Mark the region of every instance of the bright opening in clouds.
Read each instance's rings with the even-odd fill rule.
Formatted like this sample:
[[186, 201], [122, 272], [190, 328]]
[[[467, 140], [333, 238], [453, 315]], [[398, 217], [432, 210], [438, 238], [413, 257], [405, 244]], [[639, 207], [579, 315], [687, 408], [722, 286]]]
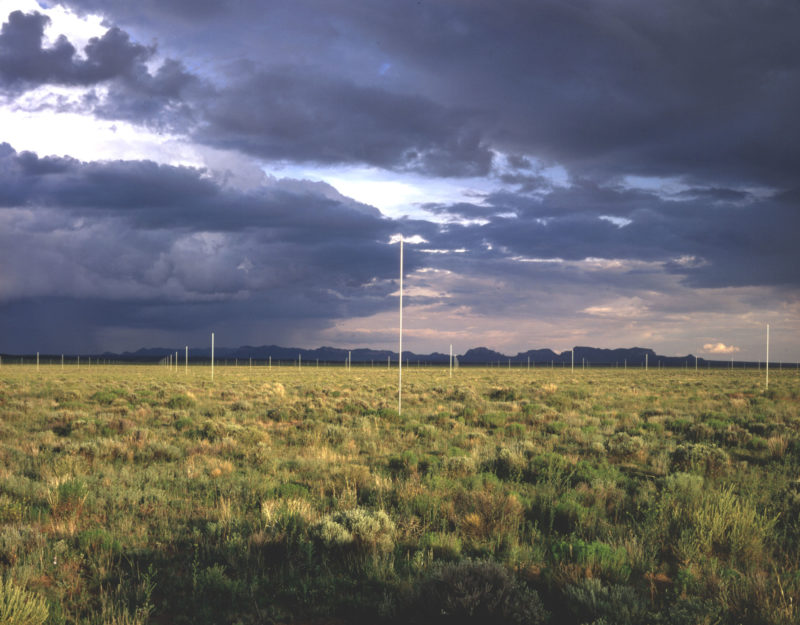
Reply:
[[444, 351], [449, 343], [513, 352], [540, 347], [650, 347], [667, 355], [701, 354], [763, 360], [766, 323], [771, 324], [773, 358], [787, 362], [800, 359], [800, 185], [800, 137], [795, 114], [800, 105], [800, 4], [744, 1], [728, 6], [679, 0], [653, 6], [638, 2], [396, 2], [380, 0], [366, 12], [360, 2], [176, 0], [5, 0], [0, 23], [0, 352], [124, 350], [156, 345], [205, 344], [212, 327], [223, 345], [262, 344], [393, 347], [398, 279], [396, 235], [405, 239], [408, 345], [413, 351]]
[[740, 348], [732, 345], [726, 345], [720, 342], [715, 344], [711, 343], [705, 344], [703, 346], [703, 351], [709, 354], [733, 354], [740, 351]]

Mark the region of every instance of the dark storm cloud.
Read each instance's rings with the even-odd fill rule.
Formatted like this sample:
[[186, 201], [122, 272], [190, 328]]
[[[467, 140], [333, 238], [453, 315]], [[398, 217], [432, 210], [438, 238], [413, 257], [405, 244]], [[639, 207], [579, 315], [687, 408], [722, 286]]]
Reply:
[[382, 218], [378, 210], [341, 196], [328, 186], [310, 183], [284, 181], [249, 192], [242, 192], [222, 186], [204, 171], [194, 168], [163, 165], [148, 161], [81, 162], [71, 158], [43, 157], [27, 152], [17, 154], [9, 145], [1, 144], [0, 152], [0, 206], [10, 207], [27, 206], [57, 208], [78, 215], [123, 218], [138, 228], [151, 229], [172, 228], [183, 231], [236, 231], [265, 228], [280, 232], [288, 240], [310, 237], [313, 242], [317, 231], [327, 237], [343, 239], [367, 237], [386, 240], [392, 232], [389, 221]]
[[144, 64], [155, 55], [155, 48], [132, 43], [127, 33], [114, 26], [100, 38], [93, 38], [85, 48], [86, 60], [77, 59], [75, 47], [62, 35], [53, 48], [43, 48], [43, 34], [49, 18], [37, 13], [26, 15], [18, 11], [11, 14], [0, 37], [0, 78], [10, 91], [19, 91], [45, 84], [86, 85], [108, 83], [108, 94], [102, 99], [89, 92], [84, 99], [84, 105], [99, 117], [135, 121], [183, 131], [199, 123], [191, 138], [214, 146], [234, 149], [266, 159], [281, 159], [330, 164], [364, 163], [389, 169], [420, 172], [435, 176], [485, 176], [491, 168], [492, 155], [473, 119], [474, 115], [462, 108], [444, 107], [421, 96], [388, 91], [382, 87], [359, 85], [340, 77], [334, 78], [306, 67], [282, 67], [250, 74], [251, 63], [240, 64], [233, 72], [241, 77], [218, 92], [184, 69], [182, 63], [169, 58], [152, 74]]
[[[437, 221], [383, 219], [375, 210], [308, 182], [274, 181], [246, 192], [225, 187], [214, 172], [135, 161], [90, 163], [0, 149], [0, 257], [5, 274], [0, 298], [18, 303], [18, 319], [32, 310], [34, 297], [102, 299], [130, 307], [121, 325], [173, 329], [174, 318], [184, 315], [190, 328], [205, 328], [215, 317], [250, 326], [255, 318], [285, 328], [324, 328], [335, 320], [388, 309], [396, 271], [396, 248], [385, 244], [393, 233], [420, 234], [429, 242], [406, 248], [407, 268], [445, 269], [464, 280], [448, 285], [449, 302], [496, 316], [500, 308], [525, 308], [535, 284], [539, 309], [580, 310], [594, 298], [660, 293], [668, 297], [672, 288], [766, 286], [796, 294], [798, 285], [800, 201], [796, 177], [800, 167], [800, 3], [768, 0], [639, 2], [632, 0], [439, 0], [410, 3], [393, 1], [257, 0], [62, 0], [66, 6], [104, 15], [112, 29], [86, 47], [84, 59], [65, 37], [44, 48], [44, 17], [12, 13], [0, 34], [0, 88], [11, 97], [42, 84], [85, 86], [84, 108], [105, 119], [129, 120], [167, 129], [184, 139], [250, 156], [254, 161], [369, 166], [436, 177], [483, 176], [477, 187], [498, 189], [467, 202], [423, 204]], [[173, 58], [152, 69], [157, 50], [136, 41], [158, 41], [158, 49]], [[615, 259], [609, 268], [586, 258]], [[94, 326], [106, 323], [85, 308]], [[555, 164], [567, 175], [551, 176]]]
[[100, 38], [93, 38], [85, 48], [86, 60], [76, 58], [76, 49], [64, 36], [60, 36], [52, 48], [43, 48], [44, 27], [50, 22], [49, 18], [39, 13], [27, 14], [17, 11], [11, 13], [0, 31], [0, 76], [5, 84], [10, 86], [30, 87], [45, 83], [73, 85], [89, 85], [120, 77], [132, 78], [141, 70], [144, 62], [152, 56], [153, 50], [131, 42], [128, 35], [116, 28], [111, 28]]
[[367, 163], [389, 169], [417, 171], [436, 176], [479, 176], [489, 173], [492, 155], [465, 113], [448, 109], [419, 96], [392, 93], [380, 88], [360, 86], [347, 81], [292, 68], [282, 68], [266, 73], [260, 73], [231, 86], [210, 103], [200, 130], [193, 135], [195, 139], [212, 145], [240, 150], [267, 159], [284, 159], [331, 164]]
[[[489, 221], [483, 225], [450, 225], [430, 242], [433, 247], [478, 249], [484, 259], [561, 259], [574, 261], [595, 258], [661, 263], [666, 270], [681, 276], [687, 285], [718, 288], [737, 286], [768, 285], [800, 286], [800, 280], [796, 268], [800, 262], [800, 249], [796, 244], [796, 234], [800, 229], [800, 212], [795, 201], [781, 197], [757, 200], [732, 190], [717, 189], [695, 190], [689, 199], [664, 199], [653, 193], [620, 188], [600, 189], [588, 182], [585, 188], [577, 185], [540, 198], [527, 198], [510, 194], [489, 195], [483, 205], [459, 204], [433, 207], [434, 212], [470, 219], [479, 216]], [[621, 226], [609, 221], [608, 216], [630, 220]], [[449, 258], [441, 263], [459, 263], [459, 259]]]
[[92, 38], [83, 50], [85, 58], [76, 57], [76, 49], [62, 34], [51, 48], [43, 47], [44, 30], [50, 19], [39, 13], [26, 14], [16, 11], [11, 13], [0, 31], [0, 89], [12, 94], [49, 84], [88, 87], [105, 83], [109, 88], [109, 94], [102, 103], [89, 93], [84, 101], [98, 116], [137, 121], [179, 120], [184, 123], [191, 117], [188, 105], [183, 100], [189, 93], [199, 93], [200, 81], [186, 71], [181, 63], [173, 59], [166, 59], [152, 74], [145, 64], [153, 59], [156, 50], [154, 46], [147, 47], [131, 41], [129, 35], [118, 28], [112, 27], [101, 37]]
[[570, 169], [606, 178], [621, 173], [666, 176], [710, 177], [724, 181], [785, 183], [798, 168], [798, 118], [793, 112], [800, 101], [800, 42], [796, 36], [800, 18], [798, 3], [743, 1], [732, 7], [728, 2], [660, 2], [656, 3], [575, 1], [428, 3], [419, 11], [397, 10], [383, 23], [382, 42], [390, 56], [397, 55], [416, 68], [426, 68], [423, 92], [452, 101], [469, 101], [477, 108], [494, 112], [491, 144], [513, 153], [525, 153], [563, 163]]
[[[127, 348], [133, 351], [142, 346], [141, 340], [157, 341], [158, 346], [180, 348], [187, 344], [191, 347], [209, 348], [211, 330], [216, 332], [217, 345], [262, 344], [273, 339], [292, 344], [303, 344], [308, 334], [331, 326], [328, 314], [349, 312], [342, 307], [330, 308], [332, 301], [312, 296], [300, 297], [297, 292], [289, 293], [278, 291], [268, 297], [246, 300], [205, 302], [110, 300], [106, 298], [39, 297], [0, 303], [0, 314], [6, 327], [15, 329], [15, 333], [4, 337], [3, 348], [4, 353], [30, 353], [38, 349], [51, 354], [75, 354], [100, 353], [111, 348], [120, 351]], [[319, 313], [326, 310], [331, 311], [324, 315]]]
[[[363, 85], [386, 84], [397, 91], [418, 95], [451, 111], [466, 107], [481, 114], [475, 117], [481, 142], [503, 151], [562, 163], [568, 170], [603, 179], [623, 174], [678, 176], [703, 185], [759, 184], [777, 187], [791, 182], [800, 166], [797, 147], [800, 123], [795, 112], [800, 105], [800, 4], [793, 2], [743, 0], [733, 5], [722, 0], [657, 2], [574, 0], [440, 1], [415, 3], [386, 1], [369, 3], [296, 0], [285, 2], [208, 2], [195, 12], [182, 0], [146, 3], [147, 10], [121, 1], [64, 0], [69, 6], [98, 11], [122, 22], [158, 28], [158, 18], [168, 22], [175, 38], [188, 48], [193, 33], [214, 23], [216, 39], [207, 44], [220, 53], [232, 48], [236, 57], [249, 57], [259, 72], [266, 66], [316, 67], [323, 74]], [[375, 70], [387, 61], [398, 70], [387, 84]]]
[[[601, 180], [624, 174], [681, 177], [696, 185], [723, 186], [738, 184], [781, 186], [790, 183], [799, 167], [800, 122], [794, 112], [800, 105], [800, 4], [746, 0], [732, 8], [727, 2], [659, 2], [653, 7], [637, 2], [554, 1], [458, 2], [448, 0], [420, 3], [331, 3], [309, 0], [291, 2], [205, 2], [195, 11], [182, 1], [136, 4], [87, 0], [64, 0], [68, 6], [158, 32], [188, 54], [198, 33], [204, 33], [203, 47], [217, 55], [244, 61], [251, 71], [201, 108], [207, 112], [199, 139], [264, 157], [328, 163], [360, 162], [396, 169], [411, 169], [432, 175], [468, 176], [485, 174], [491, 160], [490, 148], [506, 152], [522, 166], [525, 155], [564, 165], [569, 171]], [[124, 110], [122, 98], [116, 98], [103, 114], [140, 118], [154, 111]], [[387, 79], [378, 68], [397, 67]], [[187, 97], [183, 105], [198, 114]]]
[[[344, 197], [325, 184], [278, 180], [248, 194], [222, 185], [197, 169], [159, 165], [149, 162], [88, 162], [16, 152], [5, 143], [0, 147], [0, 260], [5, 272], [0, 297], [9, 312], [30, 310], [57, 297], [68, 303], [68, 311], [86, 307], [86, 317], [99, 327], [137, 327], [130, 315], [144, 315], [153, 329], [167, 328], [169, 320], [157, 318], [166, 305], [177, 306], [186, 324], [183, 329], [207, 328], [215, 313], [228, 324], [240, 318], [276, 320], [324, 327], [342, 316], [357, 317], [390, 307], [397, 270], [397, 247], [387, 244], [391, 235], [416, 225], [385, 220], [377, 210]], [[95, 320], [116, 306], [113, 302], [123, 302], [132, 310], [101, 323]], [[92, 311], [92, 302], [100, 299], [112, 302]], [[410, 271], [420, 264], [411, 253], [407, 261]]]

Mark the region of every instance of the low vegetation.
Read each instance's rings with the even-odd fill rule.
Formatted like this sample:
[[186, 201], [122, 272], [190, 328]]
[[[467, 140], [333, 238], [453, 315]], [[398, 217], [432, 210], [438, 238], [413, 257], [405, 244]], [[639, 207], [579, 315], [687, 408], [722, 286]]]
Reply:
[[506, 369], [460, 369], [451, 380], [446, 370], [410, 367], [404, 374], [403, 416], [396, 411], [396, 370], [360, 368], [219, 367], [212, 383], [207, 366], [174, 371], [146, 366], [2, 366], [0, 375], [0, 622], [16, 624], [423, 623], [565, 623], [570, 624], [797, 623], [800, 594], [800, 382], [797, 371], [773, 371], [768, 392], [758, 371]]

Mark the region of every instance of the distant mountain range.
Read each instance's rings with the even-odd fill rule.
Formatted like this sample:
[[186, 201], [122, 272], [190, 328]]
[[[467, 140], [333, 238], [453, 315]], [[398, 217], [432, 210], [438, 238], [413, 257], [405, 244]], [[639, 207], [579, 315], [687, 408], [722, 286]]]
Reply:
[[[537, 349], [525, 351], [512, 356], [483, 347], [473, 348], [456, 356], [460, 365], [528, 365], [570, 365], [573, 358], [576, 367], [584, 365], [641, 366], [647, 361], [650, 366], [694, 366], [696, 358], [692, 355], [675, 357], [658, 355], [653, 349], [636, 347], [630, 348], [608, 349], [578, 346], [572, 351], [558, 353], [548, 349]], [[298, 358], [305, 363], [315, 362], [344, 363], [350, 357], [353, 364], [397, 362], [397, 352], [389, 350], [357, 349], [351, 350], [329, 347], [322, 347], [314, 349], [291, 348], [270, 345], [266, 346], [243, 346], [236, 348], [215, 347], [215, 359], [219, 361], [250, 361], [284, 361], [297, 362]], [[132, 352], [100, 354], [100, 358], [129, 361], [154, 361], [178, 352], [179, 360], [184, 358], [184, 348], [145, 348]], [[419, 354], [404, 350], [402, 358], [410, 363], [448, 364], [450, 355], [442, 353]], [[189, 353], [190, 360], [210, 359], [210, 348], [190, 348]], [[722, 361], [708, 361], [698, 357], [698, 364]]]

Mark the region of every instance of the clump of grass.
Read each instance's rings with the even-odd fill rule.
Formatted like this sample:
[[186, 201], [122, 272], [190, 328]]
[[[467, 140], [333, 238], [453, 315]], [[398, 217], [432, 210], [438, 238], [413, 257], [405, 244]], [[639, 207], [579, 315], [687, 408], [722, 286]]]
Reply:
[[173, 395], [166, 403], [167, 407], [174, 410], [183, 409], [189, 409], [194, 407], [196, 403], [195, 399], [185, 394]]
[[646, 446], [644, 440], [639, 436], [632, 436], [625, 432], [618, 432], [605, 443], [609, 453], [622, 459], [643, 461], [646, 456]]
[[377, 555], [387, 555], [394, 549], [395, 525], [384, 510], [373, 511], [359, 507], [330, 515], [326, 515], [314, 529], [314, 533], [325, 547], [351, 547], [359, 552]]
[[43, 625], [49, 616], [49, 611], [46, 601], [41, 597], [16, 585], [9, 577], [0, 582], [0, 622], [6, 625]]
[[769, 450], [771, 456], [776, 459], [782, 458], [785, 454], [789, 443], [788, 439], [782, 435], [773, 435], [767, 439], [767, 447]]
[[746, 570], [763, 566], [768, 558], [770, 536], [777, 519], [768, 517], [758, 511], [751, 502], [737, 494], [731, 486], [718, 489], [709, 488], [701, 476], [679, 473], [668, 478], [659, 508], [662, 514], [660, 544], [665, 545], [674, 555], [677, 561], [686, 565], [698, 564], [710, 558], [716, 558]]

